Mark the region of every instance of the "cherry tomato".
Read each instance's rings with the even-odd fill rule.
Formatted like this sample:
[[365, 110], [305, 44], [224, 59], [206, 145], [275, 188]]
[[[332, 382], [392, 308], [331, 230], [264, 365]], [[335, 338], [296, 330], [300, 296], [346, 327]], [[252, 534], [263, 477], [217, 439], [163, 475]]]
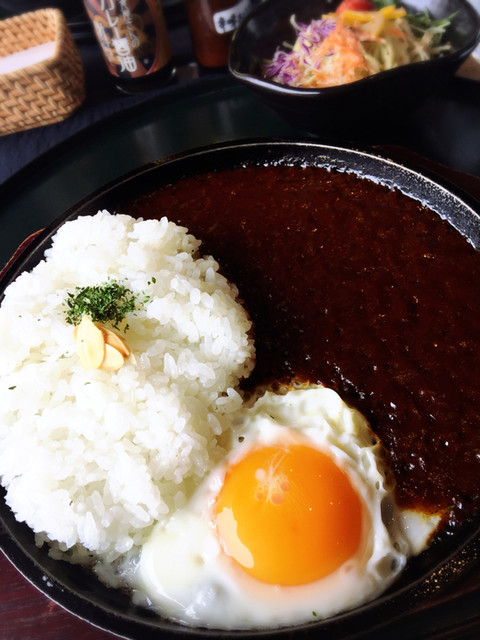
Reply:
[[375, 11], [375, 6], [371, 0], [343, 0], [337, 8], [335, 12], [339, 13], [346, 10], [353, 11]]

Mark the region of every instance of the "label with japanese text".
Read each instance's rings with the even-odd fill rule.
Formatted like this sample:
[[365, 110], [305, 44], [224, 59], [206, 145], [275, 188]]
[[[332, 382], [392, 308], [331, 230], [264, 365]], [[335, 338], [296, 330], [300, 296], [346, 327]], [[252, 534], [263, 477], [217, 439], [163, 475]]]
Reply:
[[241, 0], [231, 7], [218, 12], [213, 15], [213, 19], [216, 32], [220, 34], [227, 33], [234, 30], [245, 16], [253, 7], [256, 3], [252, 0]]
[[93, 26], [96, 37], [101, 47], [109, 71], [115, 76], [126, 79], [145, 76], [153, 73], [161, 69], [169, 62], [171, 55], [170, 46], [161, 5], [158, 0], [84, 0], [84, 4]]

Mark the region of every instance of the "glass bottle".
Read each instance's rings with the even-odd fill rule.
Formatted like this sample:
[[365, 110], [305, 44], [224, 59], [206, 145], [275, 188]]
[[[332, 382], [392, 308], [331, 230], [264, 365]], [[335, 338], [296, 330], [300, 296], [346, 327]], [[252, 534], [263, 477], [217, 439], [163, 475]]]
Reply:
[[228, 61], [228, 54], [231, 37], [234, 30], [246, 14], [257, 4], [259, 0], [185, 0], [188, 17], [195, 55], [201, 66], [209, 68], [226, 66]]
[[109, 72], [115, 77], [118, 88], [128, 93], [133, 93], [151, 90], [170, 81], [174, 73], [172, 58], [172, 52], [162, 7], [160, 0], [83, 0], [86, 11], [92, 23], [95, 35], [100, 45]]

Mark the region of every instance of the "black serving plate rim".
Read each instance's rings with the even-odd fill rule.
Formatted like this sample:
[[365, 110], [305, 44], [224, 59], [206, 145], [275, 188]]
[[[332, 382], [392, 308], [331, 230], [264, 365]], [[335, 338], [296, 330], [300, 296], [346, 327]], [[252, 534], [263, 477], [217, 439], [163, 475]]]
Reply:
[[[101, 628], [108, 630], [126, 638], [154, 638], [160, 631], [169, 636], [199, 637], [288, 637], [297, 638], [321, 632], [334, 633], [336, 638], [359, 638], [364, 636], [357, 630], [367, 628], [369, 635], [386, 621], [403, 618], [414, 603], [426, 601], [441, 588], [447, 588], [456, 584], [467, 571], [480, 570], [480, 527], [476, 521], [465, 527], [458, 539], [441, 541], [442, 550], [449, 549], [428, 571], [421, 569], [405, 584], [400, 580], [382, 596], [351, 612], [347, 612], [329, 620], [272, 630], [231, 631], [198, 629], [178, 626], [131, 605], [120, 611], [82, 593], [73, 593], [65, 582], [57, 578], [45, 561], [39, 561], [35, 554], [33, 539], [27, 545], [18, 542], [12, 529], [13, 514], [7, 515], [7, 523], [0, 511], [0, 548], [23, 575], [43, 593], [74, 614]], [[176, 154], [157, 162], [150, 163], [123, 176], [98, 189], [68, 210], [34, 238], [25, 252], [9, 263], [0, 280], [0, 291], [23, 270], [38, 262], [56, 230], [66, 221], [77, 216], [96, 212], [88, 208], [98, 200], [119, 192], [121, 197], [138, 183], [143, 187], [151, 183], [151, 178], [170, 167], [174, 171], [186, 161], [194, 166], [196, 161], [208, 157], [215, 163], [217, 157], [240, 152], [239, 167], [248, 154], [262, 150], [272, 150], [272, 160], [290, 163], [302, 157], [299, 151], [312, 150], [319, 155], [318, 165], [322, 165], [329, 154], [333, 159], [329, 165], [342, 170], [351, 170], [352, 160], [367, 161], [383, 165], [389, 170], [384, 173], [385, 181], [393, 169], [413, 179], [413, 189], [419, 181], [461, 202], [475, 217], [474, 222], [480, 237], [480, 203], [436, 174], [391, 159], [376, 151], [323, 144], [317, 142], [282, 140], [258, 140], [216, 144]], [[436, 544], [425, 553], [436, 553]], [[26, 527], [14, 521], [13, 528]], [[202, 161], [203, 167], [198, 173], [208, 170]], [[8, 508], [2, 504], [1, 509], [8, 512]], [[143, 188], [135, 197], [145, 192]]]

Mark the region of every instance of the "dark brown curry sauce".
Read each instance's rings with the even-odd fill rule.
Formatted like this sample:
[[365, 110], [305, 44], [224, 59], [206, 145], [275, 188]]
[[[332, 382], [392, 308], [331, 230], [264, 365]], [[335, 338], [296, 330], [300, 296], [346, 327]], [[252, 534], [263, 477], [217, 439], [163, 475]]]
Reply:
[[399, 192], [352, 175], [313, 168], [277, 167], [251, 167], [190, 178], [140, 198], [127, 211], [145, 217], [165, 216], [185, 226], [202, 241], [202, 250], [218, 259], [226, 276], [236, 283], [254, 322], [258, 361], [249, 385], [299, 377], [335, 388], [345, 400], [361, 410], [390, 452], [400, 504], [430, 508], [453, 506], [451, 522], [480, 511], [480, 297], [476, 290], [480, 277], [480, 256], [456, 230], [425, 207]]

